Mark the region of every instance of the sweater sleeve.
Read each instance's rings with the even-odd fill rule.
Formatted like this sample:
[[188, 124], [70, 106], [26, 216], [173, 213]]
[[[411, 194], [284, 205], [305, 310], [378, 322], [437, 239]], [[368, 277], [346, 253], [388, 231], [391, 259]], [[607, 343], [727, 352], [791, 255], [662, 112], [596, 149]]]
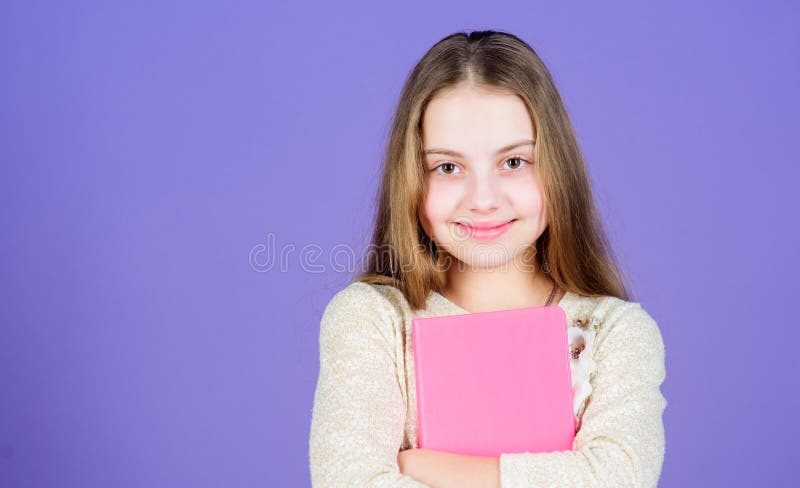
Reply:
[[400, 386], [396, 361], [396, 347], [399, 322], [388, 300], [369, 284], [356, 282], [337, 293], [328, 304], [321, 319], [319, 342], [319, 372], [313, 405], [309, 447], [311, 480], [314, 487], [409, 487], [424, 488], [428, 486], [400, 473], [397, 459], [403, 438], [406, 409]]
[[573, 450], [542, 453], [505, 453], [500, 456], [501, 488], [588, 487], [657, 487], [664, 458], [665, 442], [662, 415], [667, 403], [659, 388], [665, 379], [665, 354], [663, 340], [656, 322], [639, 304], [634, 302], [612, 312], [598, 334], [595, 355], [598, 369], [592, 379], [593, 391], [584, 410], [580, 429], [576, 435]]

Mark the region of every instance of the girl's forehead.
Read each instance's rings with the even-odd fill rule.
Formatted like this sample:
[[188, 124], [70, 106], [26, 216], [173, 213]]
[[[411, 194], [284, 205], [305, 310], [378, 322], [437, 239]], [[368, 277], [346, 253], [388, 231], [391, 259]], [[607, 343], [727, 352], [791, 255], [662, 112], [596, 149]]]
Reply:
[[465, 119], [478, 122], [485, 121], [495, 121], [499, 119], [510, 119], [510, 122], [519, 122], [530, 118], [526, 105], [520, 97], [513, 94], [479, 92], [470, 91], [466, 92], [457, 92], [435, 97], [426, 105], [423, 117], [423, 126], [426, 122], [439, 124], [463, 122]]
[[433, 100], [426, 109], [423, 119], [422, 130], [422, 140], [426, 154], [438, 150], [450, 155], [481, 154], [492, 155], [514, 143], [535, 139], [535, 132], [531, 118], [524, 104], [518, 97], [492, 94], [475, 94], [467, 96], [449, 96]]

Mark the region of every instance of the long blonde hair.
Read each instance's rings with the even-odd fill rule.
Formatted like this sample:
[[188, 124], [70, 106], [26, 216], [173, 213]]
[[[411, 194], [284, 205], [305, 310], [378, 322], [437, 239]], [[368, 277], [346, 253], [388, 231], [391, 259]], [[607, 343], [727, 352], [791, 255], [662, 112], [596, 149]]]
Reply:
[[536, 244], [536, 253], [548, 263], [551, 277], [561, 289], [587, 296], [612, 296], [629, 300], [628, 290], [616, 263], [594, 202], [589, 176], [565, 106], [547, 68], [529, 45], [510, 33], [494, 31], [451, 34], [436, 43], [419, 61], [405, 82], [395, 113], [383, 163], [373, 235], [363, 272], [354, 281], [393, 285], [402, 291], [413, 310], [422, 309], [431, 290], [440, 291], [446, 283], [446, 273], [434, 258], [432, 241], [422, 228], [418, 213], [426, 190], [421, 127], [425, 108], [437, 93], [465, 82], [480, 87], [514, 93], [526, 104], [536, 134], [535, 159], [549, 222]]

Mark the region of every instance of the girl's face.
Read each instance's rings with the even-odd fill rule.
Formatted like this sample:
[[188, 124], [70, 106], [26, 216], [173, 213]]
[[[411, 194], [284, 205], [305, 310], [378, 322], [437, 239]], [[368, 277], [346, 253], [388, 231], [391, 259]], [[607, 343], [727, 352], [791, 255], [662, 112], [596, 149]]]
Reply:
[[493, 268], [519, 258], [525, 249], [535, 243], [547, 226], [542, 192], [534, 168], [534, 147], [535, 135], [530, 117], [523, 102], [516, 95], [487, 91], [464, 85], [435, 96], [428, 105], [423, 120], [424, 162], [428, 187], [419, 213], [423, 228], [439, 247], [471, 268]]

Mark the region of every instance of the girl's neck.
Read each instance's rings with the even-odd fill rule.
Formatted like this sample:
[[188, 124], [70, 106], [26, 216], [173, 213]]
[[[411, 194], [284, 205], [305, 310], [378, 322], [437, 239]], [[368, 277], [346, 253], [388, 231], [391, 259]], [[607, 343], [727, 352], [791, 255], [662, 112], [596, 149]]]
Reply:
[[[457, 263], [448, 270], [447, 284], [441, 294], [461, 308], [474, 313], [480, 312], [539, 306], [544, 306], [553, 289], [553, 281], [537, 265], [534, 271], [517, 269], [512, 264], [489, 270], [474, 270]], [[558, 289], [550, 305], [556, 305], [564, 293]]]

